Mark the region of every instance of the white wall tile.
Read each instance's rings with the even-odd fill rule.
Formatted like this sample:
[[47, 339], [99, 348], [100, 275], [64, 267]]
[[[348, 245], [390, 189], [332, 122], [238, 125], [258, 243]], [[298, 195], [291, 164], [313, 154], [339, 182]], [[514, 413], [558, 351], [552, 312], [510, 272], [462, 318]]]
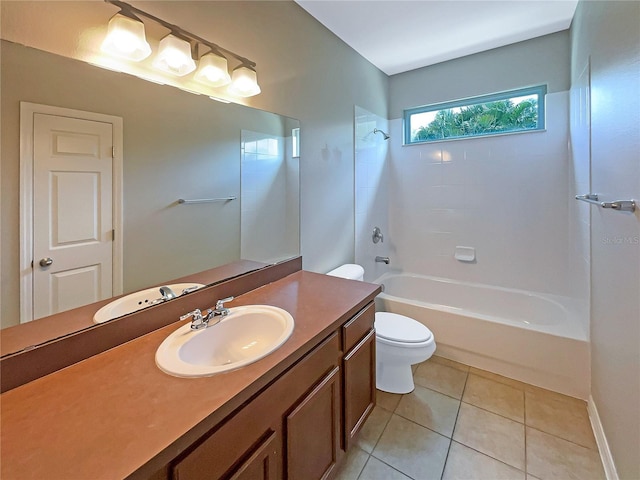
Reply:
[[[568, 92], [547, 95], [547, 131], [401, 147], [402, 120], [391, 120], [390, 173], [388, 187], [389, 236], [393, 239], [394, 267], [417, 273], [558, 294], [570, 294], [571, 263], [580, 264], [581, 250], [570, 247], [574, 240], [569, 226], [573, 193], [571, 165], [568, 148]], [[452, 259], [456, 243], [477, 248], [478, 261], [474, 264], [462, 264]]]

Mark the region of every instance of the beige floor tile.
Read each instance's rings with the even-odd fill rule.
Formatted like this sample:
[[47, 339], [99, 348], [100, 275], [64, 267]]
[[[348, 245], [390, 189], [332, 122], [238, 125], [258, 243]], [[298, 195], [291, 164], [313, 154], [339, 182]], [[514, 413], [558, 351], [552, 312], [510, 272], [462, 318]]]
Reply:
[[395, 411], [396, 414], [429, 428], [450, 438], [453, 432], [460, 403], [460, 401], [448, 396], [420, 386], [416, 386], [415, 390], [410, 394], [404, 395]]
[[448, 456], [443, 476], [443, 480], [524, 480], [526, 476], [524, 472], [485, 455], [469, 448], [454, 441], [451, 445]]
[[598, 452], [537, 430], [527, 427], [526, 431], [527, 439], [527, 472], [545, 480], [604, 480], [605, 476]]
[[348, 453], [336, 475], [335, 480], [357, 480], [369, 457], [368, 453], [355, 446], [350, 449]]
[[395, 394], [377, 390], [376, 395], [376, 405], [377, 405], [391, 412], [395, 411], [402, 397], [402, 394]]
[[371, 453], [376, 445], [392, 414], [388, 411], [376, 405], [358, 435], [356, 442], [356, 446], [360, 448], [366, 452]]
[[526, 480], [541, 480], [537, 477], [532, 476], [534, 475], [527, 474]]
[[428, 361], [419, 365], [414, 374], [414, 380], [415, 384], [431, 389], [458, 399], [462, 397], [463, 392], [467, 376], [466, 372], [447, 366], [437, 363]]
[[595, 440], [588, 415], [586, 403], [580, 400], [540, 389], [525, 391], [525, 402], [526, 424], [536, 429], [543, 431], [588, 448], [597, 449]]
[[370, 457], [358, 480], [410, 480], [410, 478], [382, 462], [374, 457]]
[[455, 429], [453, 439], [456, 441], [519, 469], [524, 471], [525, 463], [525, 450], [524, 425], [468, 404], [462, 402]]
[[389, 422], [372, 455], [405, 474], [416, 480], [429, 479], [439, 480], [442, 474], [449, 446], [450, 440], [443, 436], [394, 414]]
[[447, 366], [466, 372], [468, 372], [470, 368], [469, 366], [459, 362], [442, 357], [435, 355], [428, 360], [429, 361]]
[[474, 374], [470, 374], [467, 380], [462, 401], [479, 407], [509, 418], [524, 424], [524, 393], [523, 391], [502, 383], [497, 382], [494, 380], [478, 376]]
[[491, 372], [473, 367], [470, 367], [469, 372], [481, 377], [490, 379], [500, 383], [502, 383], [521, 390], [525, 390], [527, 384], [511, 378], [507, 377]]

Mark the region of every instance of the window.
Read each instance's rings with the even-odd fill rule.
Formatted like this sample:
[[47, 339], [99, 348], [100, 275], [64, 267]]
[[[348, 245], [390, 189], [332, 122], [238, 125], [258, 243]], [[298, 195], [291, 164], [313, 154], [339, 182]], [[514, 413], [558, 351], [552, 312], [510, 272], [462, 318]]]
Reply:
[[300, 156], [300, 128], [295, 128], [293, 129], [292, 130], [292, 157], [295, 158], [299, 158]]
[[516, 90], [405, 110], [404, 115], [405, 145], [419, 143], [518, 132], [544, 129], [544, 97], [546, 93], [546, 85]]

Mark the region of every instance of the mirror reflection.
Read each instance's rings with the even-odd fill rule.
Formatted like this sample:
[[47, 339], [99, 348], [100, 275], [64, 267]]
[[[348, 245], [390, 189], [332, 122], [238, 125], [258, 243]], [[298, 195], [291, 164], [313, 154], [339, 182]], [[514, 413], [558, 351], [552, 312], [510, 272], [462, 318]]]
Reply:
[[[272, 263], [299, 255], [299, 167], [294, 145], [298, 138], [299, 121], [235, 104], [224, 104], [211, 99], [16, 44], [2, 40], [1, 48], [2, 102], [2, 157], [3, 203], [9, 199], [16, 204], [11, 210], [3, 208], [2, 328], [15, 325], [20, 322], [20, 283], [26, 273], [20, 264], [21, 227], [18, 205], [20, 199], [20, 102], [122, 118], [122, 152], [115, 151], [122, 159], [121, 190], [113, 189], [113, 184], [100, 184], [93, 173], [91, 181], [84, 182], [75, 162], [73, 167], [49, 167], [43, 185], [51, 187], [44, 199], [45, 207], [33, 206], [33, 311], [36, 318], [120, 294], [133, 292], [241, 259]], [[76, 244], [101, 241], [107, 236], [115, 238], [110, 252], [122, 252], [112, 256], [114, 278], [105, 281], [85, 264], [82, 276], [72, 277], [73, 267], [53, 272], [63, 253]], [[51, 156], [77, 157], [93, 149], [86, 139], [92, 136], [70, 129], [64, 109], [57, 116], [47, 111], [42, 118], [61, 116], [64, 121], [47, 126], [51, 134], [42, 141]], [[94, 212], [106, 202], [97, 192], [111, 189], [110, 207], [115, 221], [111, 228]], [[43, 211], [49, 231], [42, 236], [36, 226]], [[36, 291], [36, 273], [44, 274], [44, 293]], [[34, 177], [32, 201], [37, 202], [41, 186]], [[40, 267], [39, 258], [53, 258], [53, 265]], [[115, 169], [112, 180], [117, 184], [119, 172]], [[119, 207], [122, 213], [120, 225], [117, 221]], [[82, 219], [94, 228], [83, 227]]]

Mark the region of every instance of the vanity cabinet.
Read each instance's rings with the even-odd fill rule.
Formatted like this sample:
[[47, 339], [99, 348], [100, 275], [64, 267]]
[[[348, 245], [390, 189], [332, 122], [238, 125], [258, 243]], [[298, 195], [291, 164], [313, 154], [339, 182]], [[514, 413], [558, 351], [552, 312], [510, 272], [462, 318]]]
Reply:
[[336, 465], [340, 455], [340, 397], [340, 369], [337, 365], [286, 418], [287, 446], [287, 479], [292, 480], [301, 480], [326, 478]]
[[259, 394], [239, 408], [231, 417], [213, 430], [169, 465], [170, 478], [174, 480], [223, 479], [246, 480], [272, 480], [276, 479], [305, 480], [332, 478], [338, 463], [371, 410], [375, 400], [375, 335], [373, 329], [374, 307], [372, 303], [333, 333]]

